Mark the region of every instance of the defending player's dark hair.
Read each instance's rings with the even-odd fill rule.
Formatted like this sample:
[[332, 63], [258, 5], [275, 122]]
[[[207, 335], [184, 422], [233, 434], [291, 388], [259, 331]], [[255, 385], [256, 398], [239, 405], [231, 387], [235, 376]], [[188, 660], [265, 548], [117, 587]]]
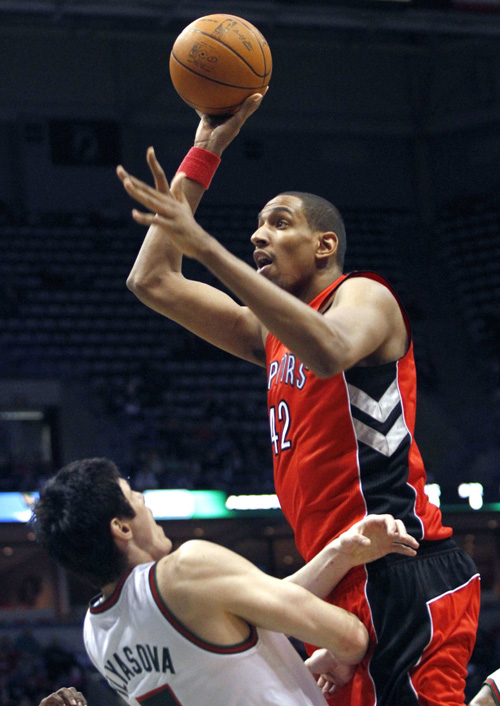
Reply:
[[336, 256], [336, 262], [341, 269], [343, 268], [346, 248], [346, 235], [344, 221], [339, 211], [332, 203], [321, 197], [307, 192], [287, 191], [282, 194], [293, 196], [298, 198], [302, 201], [304, 214], [307, 220], [309, 226], [313, 231], [324, 232], [334, 231], [338, 238], [338, 246]]
[[67, 569], [87, 578], [90, 582], [100, 587], [116, 580], [126, 569], [125, 558], [119, 551], [112, 537], [110, 523], [114, 517], [131, 518], [135, 516], [135, 512], [124, 495], [118, 482], [120, 475], [118, 468], [112, 461], [104, 458], [94, 458], [74, 462], [60, 469], [56, 475], [49, 480], [41, 492], [33, 511], [32, 523], [37, 540], [57, 562]]

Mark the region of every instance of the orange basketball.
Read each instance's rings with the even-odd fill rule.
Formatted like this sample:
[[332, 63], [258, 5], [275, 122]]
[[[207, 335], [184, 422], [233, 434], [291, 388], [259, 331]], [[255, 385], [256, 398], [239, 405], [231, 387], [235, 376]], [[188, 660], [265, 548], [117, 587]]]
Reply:
[[247, 21], [235, 16], [223, 14], [214, 14], [199, 18], [187, 26], [176, 39], [170, 55], [170, 73], [173, 84], [177, 92], [186, 103], [200, 112], [215, 115], [234, 113], [245, 99], [254, 93], [262, 91], [269, 84], [272, 68], [272, 60], [269, 45], [258, 29]]

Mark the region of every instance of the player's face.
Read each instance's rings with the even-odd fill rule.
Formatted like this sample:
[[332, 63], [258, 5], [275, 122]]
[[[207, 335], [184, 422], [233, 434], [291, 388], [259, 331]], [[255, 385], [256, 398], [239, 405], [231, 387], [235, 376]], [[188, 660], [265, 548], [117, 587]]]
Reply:
[[259, 273], [269, 279], [282, 288], [300, 297], [305, 292], [316, 271], [315, 255], [317, 236], [310, 228], [304, 213], [301, 200], [297, 196], [279, 195], [265, 205], [258, 218], [258, 228], [252, 236], [251, 241], [255, 248], [254, 259]]
[[150, 509], [146, 507], [144, 497], [142, 493], [131, 489], [128, 483], [125, 479], [119, 479], [119, 483], [123, 493], [135, 512], [135, 517], [126, 521], [131, 526], [133, 533], [134, 543], [138, 548], [144, 552], [144, 561], [157, 561], [170, 552], [172, 548], [172, 543], [170, 539], [166, 537], [162, 527], [157, 524]]

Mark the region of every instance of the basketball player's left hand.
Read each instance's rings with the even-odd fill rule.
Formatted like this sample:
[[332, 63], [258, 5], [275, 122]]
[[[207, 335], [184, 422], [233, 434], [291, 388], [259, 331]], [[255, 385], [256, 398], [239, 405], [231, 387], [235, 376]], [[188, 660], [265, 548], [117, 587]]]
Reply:
[[355, 666], [351, 665], [346, 665], [338, 661], [332, 653], [326, 649], [322, 648], [315, 651], [305, 662], [305, 664], [316, 679], [318, 685], [325, 695], [331, 695], [335, 693], [352, 679], [355, 671]]
[[64, 687], [42, 699], [39, 706], [88, 706], [85, 698], [81, 692], [77, 691], [75, 687]]
[[155, 224], [161, 227], [174, 245], [185, 255], [189, 257], [196, 257], [206, 241], [210, 237], [195, 220], [183, 188], [185, 175], [177, 175], [171, 188], [151, 146], [147, 152], [147, 160], [155, 182], [155, 187], [150, 186], [144, 182], [128, 173], [120, 164], [117, 168], [117, 174], [128, 194], [151, 212], [147, 213], [134, 209], [132, 213], [134, 220], [142, 225], [149, 226]]
[[382, 515], [368, 515], [362, 520], [358, 522], [332, 542], [340, 553], [348, 556], [352, 566], [371, 562], [390, 553], [396, 553], [408, 556], [415, 556], [419, 545], [417, 541], [407, 533], [405, 526], [402, 521], [395, 519], [392, 515], [386, 514]]

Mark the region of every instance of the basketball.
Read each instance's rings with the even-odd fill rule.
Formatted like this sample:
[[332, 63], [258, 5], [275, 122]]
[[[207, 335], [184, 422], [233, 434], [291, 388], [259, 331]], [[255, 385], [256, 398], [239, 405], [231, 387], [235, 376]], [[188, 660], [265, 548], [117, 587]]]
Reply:
[[186, 103], [198, 111], [212, 115], [233, 114], [248, 96], [265, 89], [270, 82], [272, 67], [272, 58], [268, 43], [257, 28], [245, 20], [232, 15], [214, 14], [199, 18], [187, 26], [176, 39], [171, 52], [169, 65], [171, 78], [175, 90]]

